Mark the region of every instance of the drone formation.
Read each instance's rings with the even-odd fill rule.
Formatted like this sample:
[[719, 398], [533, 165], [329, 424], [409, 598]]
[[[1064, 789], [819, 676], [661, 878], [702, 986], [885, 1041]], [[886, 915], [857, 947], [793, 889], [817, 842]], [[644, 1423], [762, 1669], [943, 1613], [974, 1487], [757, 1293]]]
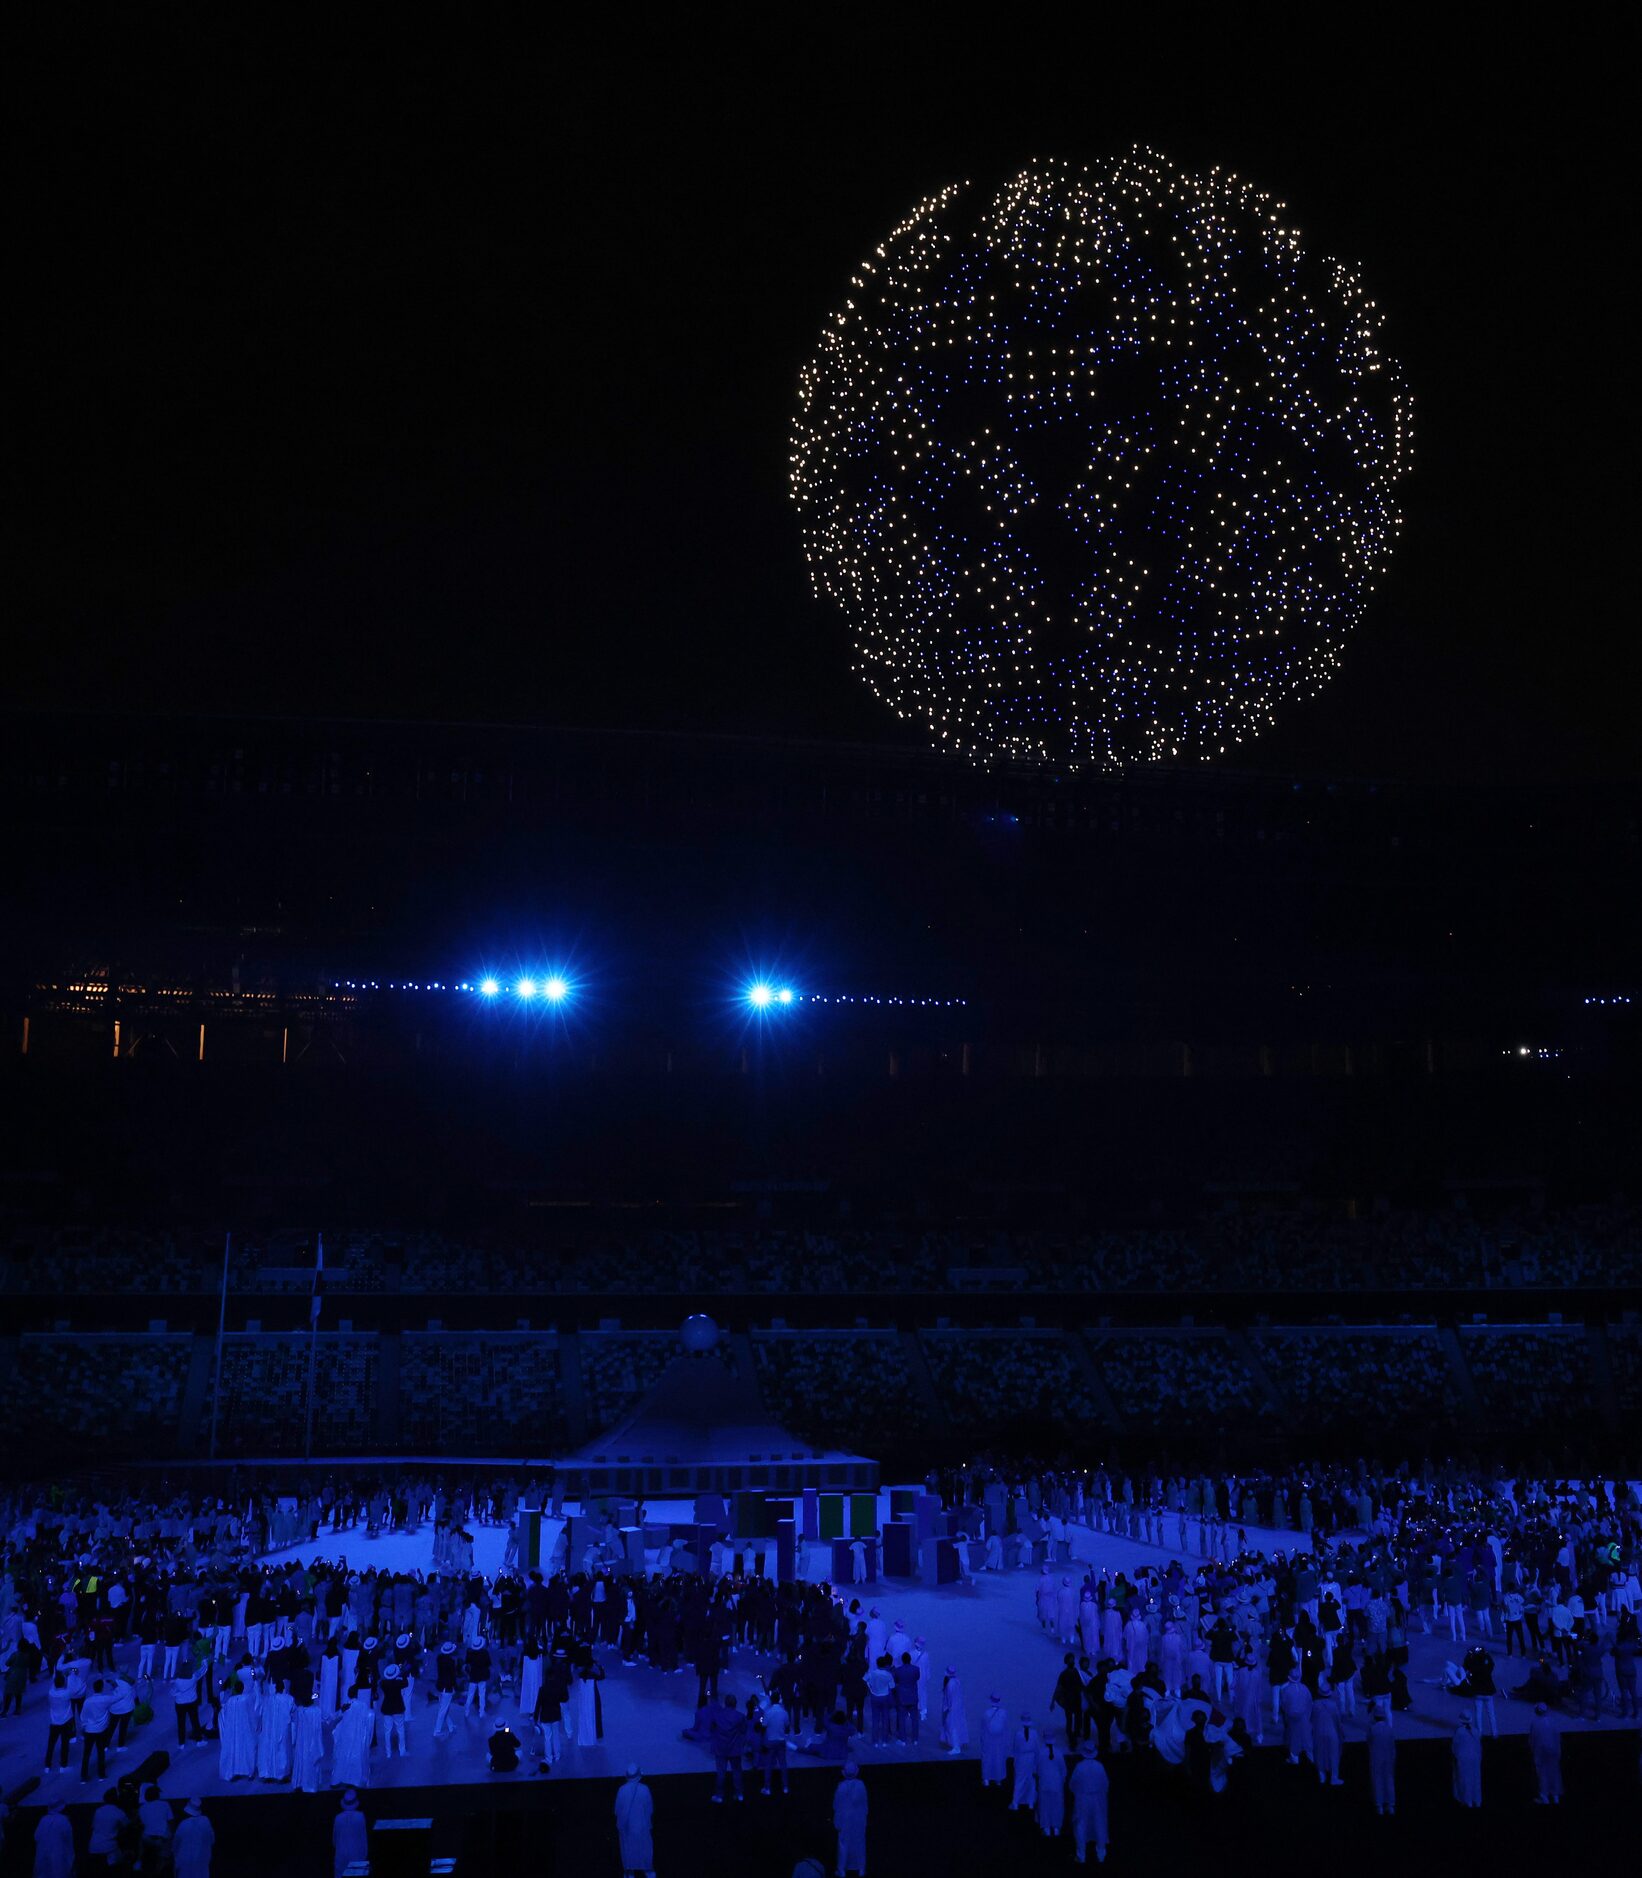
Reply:
[[854, 635], [856, 667], [873, 691], [942, 749], [976, 759], [1081, 769], [1212, 758], [1267, 728], [1286, 701], [1312, 694], [1333, 672], [1396, 534], [1395, 484], [1410, 466], [1411, 400], [1381, 341], [1381, 316], [1348, 267], [1306, 255], [1280, 204], [1220, 170], [1194, 177], [1141, 149], [1097, 167], [1036, 160], [989, 199], [955, 184], [923, 202], [861, 265], [801, 379], [790, 476], [815, 590], [840, 607]]

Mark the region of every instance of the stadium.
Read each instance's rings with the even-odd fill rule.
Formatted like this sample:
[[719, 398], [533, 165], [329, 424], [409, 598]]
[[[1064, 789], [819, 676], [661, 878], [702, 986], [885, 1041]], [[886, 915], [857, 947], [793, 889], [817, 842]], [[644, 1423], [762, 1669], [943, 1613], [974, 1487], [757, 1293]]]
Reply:
[[[1642, 1393], [1633, 1011], [1608, 896], [1636, 837], [1636, 803], [1617, 790], [1444, 790], [1195, 771], [1067, 780], [845, 746], [313, 721], [118, 724], [32, 720], [7, 736], [7, 791], [30, 838], [19, 863], [59, 919], [9, 930], [6, 1415], [34, 1480], [161, 1478], [167, 1491], [264, 1495], [276, 1523], [326, 1483], [446, 1477], [484, 1502], [648, 1500], [687, 1520], [704, 1492], [732, 1501], [875, 1488], [1005, 1454], [1049, 1464], [1082, 1451], [1155, 1478], [1453, 1461], [1561, 1476], [1590, 1462], [1621, 1476]], [[694, 1312], [710, 1314], [759, 1434], [726, 1446], [717, 1421], [643, 1419]]]
[[[821, 143], [730, 86], [718, 128], [685, 114], [662, 61], [653, 123], [620, 86], [566, 104], [572, 147], [537, 162], [537, 92], [498, 66], [474, 91], [510, 162], [410, 109], [467, 92], [398, 51], [336, 159], [297, 162], [285, 222], [240, 221], [234, 171], [142, 146], [226, 255], [220, 278], [143, 208], [131, 304], [71, 272], [48, 336], [18, 690], [0, 720], [10, 902], [0, 929], [0, 1874], [571, 1871], [823, 1873], [1258, 1857], [1277, 1871], [1561, 1859], [1634, 1816], [1642, 1582], [1642, 1205], [1636, 913], [1642, 802], [1607, 608], [1541, 609], [1566, 572], [1551, 422], [1496, 395], [1516, 342], [1460, 347], [1435, 314], [1449, 222], [1408, 208], [1428, 173], [1449, 206], [1467, 199], [1458, 124], [1374, 178], [1307, 106], [1321, 217], [1376, 257], [1360, 275], [1212, 152], [1159, 76], [1143, 113], [1105, 78], [1041, 84], [992, 122], [978, 68], [962, 135], [936, 100]], [[244, 123], [210, 129], [258, 175], [283, 134], [284, 92], [251, 87]], [[1254, 155], [1300, 174], [1276, 96]], [[1230, 155], [1246, 114], [1195, 93]], [[1366, 150], [1380, 118], [1367, 81], [1348, 113]], [[1088, 142], [1093, 97], [1136, 134]], [[151, 349], [98, 378], [127, 323]], [[1183, 155], [1158, 155], [1140, 118], [1177, 124]], [[554, 237], [491, 274], [527, 221]], [[122, 425], [157, 399], [131, 475]], [[1408, 308], [1384, 313], [1364, 282], [1384, 269]], [[1475, 143], [1527, 153], [1477, 107]]]

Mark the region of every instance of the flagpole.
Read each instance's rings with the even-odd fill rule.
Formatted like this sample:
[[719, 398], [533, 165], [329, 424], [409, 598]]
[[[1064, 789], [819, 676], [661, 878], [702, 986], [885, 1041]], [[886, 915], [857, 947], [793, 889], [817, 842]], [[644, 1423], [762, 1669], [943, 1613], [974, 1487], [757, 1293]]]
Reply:
[[316, 1238], [316, 1260], [314, 1288], [311, 1301], [310, 1344], [307, 1385], [306, 1423], [304, 1460], [311, 1460], [314, 1412], [314, 1397], [317, 1361], [317, 1339], [321, 1300], [320, 1286], [323, 1269], [323, 1237], [320, 1233]]
[[225, 1232], [225, 1241], [219, 1303], [219, 1319], [216, 1342], [215, 1363], [209, 1443], [209, 1459], [216, 1460], [218, 1417], [221, 1398], [221, 1376], [225, 1330], [226, 1304], [229, 1282], [231, 1235]]

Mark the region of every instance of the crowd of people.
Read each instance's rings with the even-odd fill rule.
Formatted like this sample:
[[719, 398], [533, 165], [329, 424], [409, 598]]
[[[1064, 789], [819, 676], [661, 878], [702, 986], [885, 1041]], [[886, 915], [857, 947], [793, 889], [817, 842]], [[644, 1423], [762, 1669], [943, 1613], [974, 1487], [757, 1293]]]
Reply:
[[1576, 1428], [1599, 1417], [1588, 1340], [1582, 1327], [1563, 1328], [1461, 1330], [1462, 1349], [1484, 1418], [1496, 1423], [1523, 1420]]
[[1606, 1342], [1617, 1410], [1625, 1425], [1636, 1426], [1642, 1419], [1642, 1324], [1633, 1319], [1607, 1327]]
[[935, 1332], [922, 1335], [921, 1343], [939, 1399], [953, 1427], [963, 1431], [1003, 1429], [1018, 1421], [1056, 1422], [1068, 1427], [1098, 1427], [1108, 1419], [1073, 1341], [1057, 1336], [1007, 1332], [993, 1335]]
[[1130, 1332], [1096, 1333], [1090, 1337], [1091, 1351], [1111, 1398], [1128, 1424], [1159, 1431], [1190, 1431], [1234, 1419], [1243, 1428], [1268, 1426], [1277, 1419], [1277, 1404], [1223, 1332], [1205, 1331], [1172, 1333]]
[[1278, 1328], [1253, 1331], [1249, 1340], [1291, 1413], [1305, 1418], [1309, 1426], [1360, 1428], [1405, 1434], [1424, 1428], [1452, 1429], [1462, 1422], [1462, 1407], [1446, 1353], [1434, 1327], [1413, 1330], [1309, 1330]]
[[582, 1388], [588, 1426], [593, 1430], [605, 1429], [630, 1412], [656, 1382], [676, 1352], [676, 1339], [665, 1333], [641, 1333], [602, 1332], [583, 1335], [579, 1340]]
[[306, 1446], [310, 1366], [313, 1373], [314, 1442], [321, 1452], [368, 1453], [375, 1441], [380, 1370], [380, 1340], [372, 1333], [323, 1336], [314, 1345], [305, 1334], [255, 1331], [223, 1338], [219, 1381], [215, 1367], [201, 1416], [208, 1423], [215, 1405], [220, 1452], [271, 1455], [301, 1454]]
[[[110, 1442], [164, 1451], [177, 1443], [193, 1350], [192, 1336], [172, 1333], [127, 1334], [110, 1332], [98, 1335], [30, 1335], [17, 1339], [10, 1362], [0, 1369], [0, 1415], [14, 1439], [32, 1448], [38, 1445], [96, 1447]], [[111, 1430], [108, 1409], [111, 1389], [117, 1390], [120, 1406], [119, 1427]]]
[[[1581, 1326], [1462, 1326], [1457, 1336], [1434, 1325], [1257, 1325], [1244, 1342], [1226, 1328], [1042, 1331], [981, 1329], [754, 1331], [754, 1375], [771, 1418], [817, 1446], [876, 1452], [888, 1441], [945, 1429], [966, 1440], [1042, 1423], [1199, 1444], [1229, 1421], [1274, 1439], [1297, 1425], [1355, 1441], [1366, 1435], [1400, 1445], [1495, 1435], [1601, 1434], [1611, 1412], [1621, 1430], [1642, 1406], [1642, 1340], [1633, 1324], [1606, 1329], [1607, 1389], [1600, 1344]], [[678, 1348], [669, 1333], [323, 1329], [315, 1340], [303, 1332], [230, 1332], [222, 1341], [220, 1392], [210, 1334], [24, 1332], [0, 1378], [0, 1410], [17, 1436], [46, 1453], [138, 1456], [203, 1450], [214, 1435], [218, 1455], [293, 1457], [308, 1451], [311, 1373], [312, 1451], [319, 1454], [565, 1452], [634, 1411]], [[579, 1365], [581, 1420], [575, 1422], [565, 1370]], [[398, 1363], [396, 1387], [382, 1385], [389, 1357]], [[190, 1373], [204, 1384], [190, 1399]]]
[[[1618, 1202], [1479, 1217], [1463, 1209], [1385, 1210], [1353, 1220], [1297, 1205], [1212, 1213], [1185, 1224], [1053, 1230], [852, 1224], [622, 1230], [583, 1229], [535, 1238], [476, 1228], [469, 1234], [349, 1229], [326, 1235], [327, 1284], [338, 1293], [460, 1294], [474, 1290], [575, 1295], [920, 1294], [984, 1287], [1025, 1292], [1478, 1291], [1628, 1287], [1642, 1283], [1642, 1212]], [[222, 1280], [222, 1239], [118, 1228], [15, 1228], [0, 1264], [0, 1284], [31, 1293], [213, 1294]], [[236, 1235], [229, 1280], [237, 1294], [301, 1294], [308, 1286], [314, 1246], [308, 1234], [267, 1232]]]
[[[1642, 1607], [1642, 1495], [1635, 1483], [1507, 1480], [1458, 1469], [1381, 1475], [1362, 1465], [1243, 1479], [1136, 1480], [979, 1466], [941, 1477], [944, 1492], [969, 1501], [1006, 1482], [1006, 1523], [1045, 1534], [1034, 1602], [1037, 1621], [1062, 1656], [1047, 1707], [1066, 1743], [1056, 1769], [1050, 1729], [1024, 1713], [1017, 1723], [994, 1695], [983, 1723], [983, 1779], [1010, 1784], [1013, 1805], [1037, 1806], [1046, 1831], [1058, 1831], [1067, 1758], [1097, 1742], [1101, 1757], [1151, 1751], [1180, 1768], [1207, 1794], [1224, 1791], [1241, 1756], [1268, 1741], [1327, 1786], [1341, 1786], [1341, 1744], [1353, 1736], [1367, 1742], [1370, 1798], [1379, 1814], [1396, 1813], [1397, 1714], [1414, 1706], [1408, 1675], [1411, 1638], [1435, 1635], [1449, 1652], [1441, 1682], [1449, 1706], [1454, 1799], [1464, 1806], [1482, 1805], [1483, 1738], [1498, 1735], [1500, 1698], [1524, 1703], [1536, 1803], [1561, 1804], [1561, 1735], [1565, 1720], [1637, 1719]], [[1125, 1573], [1069, 1564], [1069, 1529], [1082, 1524], [1175, 1550], [1168, 1563]], [[1300, 1544], [1267, 1552], [1248, 1543], [1249, 1526], [1298, 1527]], [[1044, 1779], [1051, 1787], [1047, 1823], [1041, 1811]]]
[[[1632, 1482], [1509, 1479], [1463, 1467], [1381, 1470], [1362, 1462], [1242, 1475], [1159, 1475], [984, 1460], [931, 1474], [925, 1486], [973, 1515], [978, 1558], [1025, 1566], [1032, 1612], [1045, 1637], [1042, 1702], [1019, 1706], [964, 1684], [961, 1629], [939, 1657], [857, 1585], [767, 1576], [763, 1549], [724, 1539], [702, 1562], [659, 1555], [645, 1572], [622, 1572], [614, 1529], [595, 1521], [574, 1555], [524, 1569], [512, 1544], [498, 1573], [474, 1570], [473, 1522], [508, 1526], [533, 1483], [501, 1478], [483, 1491], [432, 1476], [321, 1481], [292, 1506], [265, 1490], [234, 1510], [208, 1499], [157, 1504], [56, 1491], [16, 1495], [0, 1509], [0, 1725], [38, 1729], [47, 1783], [43, 1844], [61, 1839], [61, 1780], [100, 1784], [166, 1696], [182, 1774], [198, 1752], [227, 1783], [345, 1792], [344, 1813], [415, 1734], [478, 1729], [493, 1772], [548, 1775], [606, 1737], [600, 1686], [613, 1666], [695, 1681], [691, 1726], [718, 1803], [784, 1793], [805, 1756], [840, 1768], [840, 1853], [864, 1870], [865, 1761], [912, 1751], [978, 1752], [981, 1778], [1051, 1837], [1070, 1829], [1079, 1860], [1107, 1849], [1107, 1768], [1124, 1755], [1155, 1755], [1210, 1796], [1237, 1779], [1238, 1759], [1269, 1742], [1327, 1787], [1341, 1784], [1341, 1744], [1366, 1741], [1372, 1805], [1396, 1811], [1397, 1715], [1411, 1707], [1410, 1644], [1434, 1636], [1445, 1654], [1456, 1800], [1479, 1805], [1501, 1701], [1524, 1703], [1537, 1798], [1561, 1801], [1561, 1730], [1568, 1721], [1637, 1717], [1642, 1496]], [[203, 1815], [117, 1780], [92, 1820], [93, 1853], [168, 1839], [180, 1871], [209, 1871], [210, 1835], [188, 1826]], [[358, 1532], [428, 1531], [432, 1570], [350, 1566], [343, 1550]], [[1155, 1548], [1158, 1562], [1116, 1569], [1072, 1557], [1079, 1529]], [[634, 1767], [617, 1810], [624, 1844], [641, 1844], [651, 1822]], [[308, 1556], [271, 1562], [265, 1553], [284, 1538]], [[1280, 1546], [1251, 1543], [1249, 1532], [1299, 1535]]]
[[548, 1452], [563, 1445], [568, 1434], [557, 1342], [554, 1336], [525, 1333], [408, 1332], [401, 1337], [399, 1357], [399, 1444], [405, 1452], [473, 1454], [502, 1451], [517, 1445], [513, 1430], [528, 1431], [527, 1442]]
[[754, 1340], [755, 1367], [764, 1401], [779, 1422], [822, 1446], [849, 1448], [893, 1428], [915, 1433], [928, 1427], [931, 1415], [910, 1374], [900, 1337], [891, 1331], [809, 1335], [775, 1335]]

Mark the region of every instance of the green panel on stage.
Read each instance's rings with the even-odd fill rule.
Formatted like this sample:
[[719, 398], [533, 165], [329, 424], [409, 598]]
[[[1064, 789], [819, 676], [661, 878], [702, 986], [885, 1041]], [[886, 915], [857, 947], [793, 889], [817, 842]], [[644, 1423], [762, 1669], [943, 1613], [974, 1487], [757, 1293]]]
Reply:
[[850, 1536], [868, 1537], [876, 1533], [878, 1529], [876, 1493], [856, 1493], [850, 1494]]
[[843, 1536], [844, 1531], [844, 1495], [836, 1492], [821, 1492], [818, 1501], [819, 1536], [823, 1541]]
[[739, 1539], [769, 1539], [775, 1537], [777, 1520], [783, 1515], [784, 1509], [762, 1492], [746, 1491], [736, 1494], [734, 1504], [734, 1536]]

